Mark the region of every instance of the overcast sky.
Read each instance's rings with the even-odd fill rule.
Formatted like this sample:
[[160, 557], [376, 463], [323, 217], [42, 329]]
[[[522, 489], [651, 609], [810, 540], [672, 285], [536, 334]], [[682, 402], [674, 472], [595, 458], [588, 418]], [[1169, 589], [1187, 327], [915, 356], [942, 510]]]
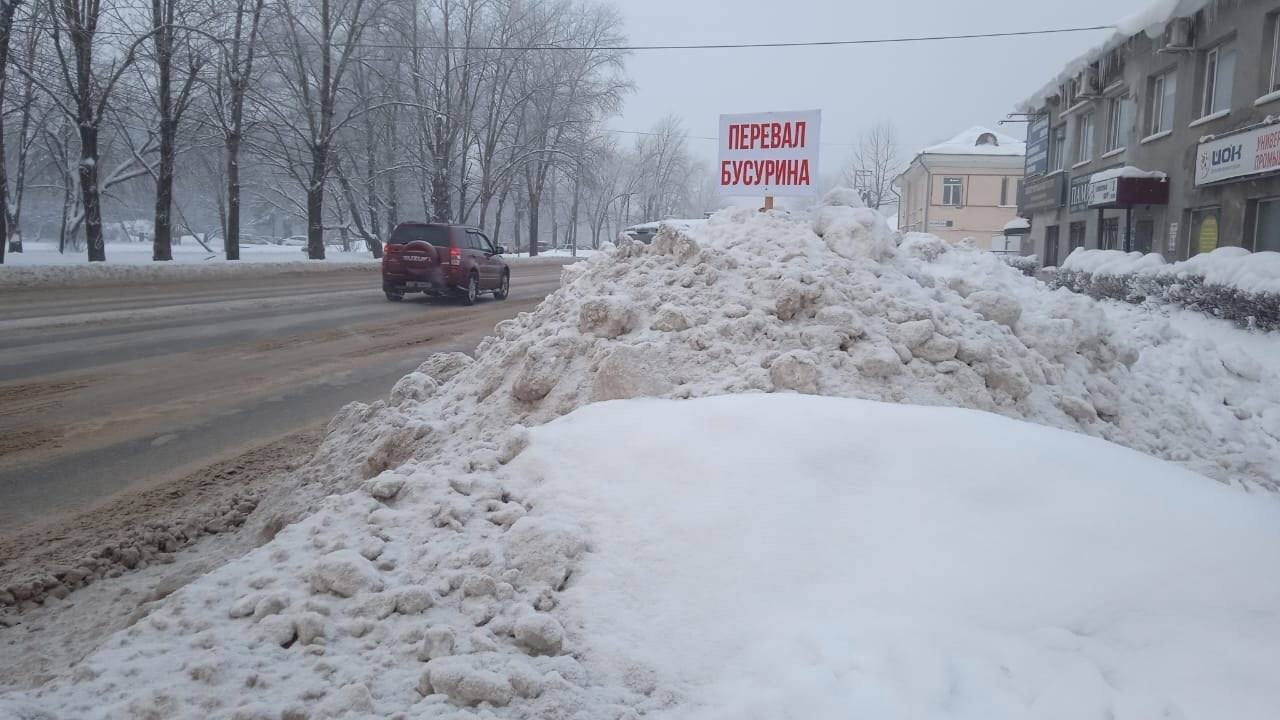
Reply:
[[[690, 135], [716, 136], [719, 113], [819, 108], [823, 111], [823, 142], [851, 143], [863, 128], [883, 118], [893, 123], [908, 154], [974, 125], [986, 125], [1018, 137], [1025, 135], [1024, 125], [994, 125], [1054, 75], [1071, 59], [1106, 39], [1107, 30], [1066, 35], [821, 48], [724, 50], [638, 51], [628, 58], [628, 72], [638, 88], [628, 99], [622, 116], [611, 123], [614, 129], [645, 130], [668, 112], [681, 116]], [[1111, 24], [1139, 10], [1153, 0], [1076, 0], [1065, 4], [1038, 0], [878, 0], [872, 3], [858, 0], [616, 0], [625, 17], [630, 44], [795, 41], [1012, 31]], [[843, 161], [848, 148], [828, 146], [823, 149], [823, 175]], [[692, 149], [711, 160], [715, 153], [716, 143], [691, 139]]]

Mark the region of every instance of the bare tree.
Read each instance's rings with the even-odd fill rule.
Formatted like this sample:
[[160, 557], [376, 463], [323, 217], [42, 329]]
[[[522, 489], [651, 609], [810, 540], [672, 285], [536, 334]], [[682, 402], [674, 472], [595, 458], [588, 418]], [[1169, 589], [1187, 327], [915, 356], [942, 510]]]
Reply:
[[[155, 75], [155, 98], [158, 117], [159, 157], [156, 178], [153, 244], [153, 261], [172, 261], [172, 221], [174, 174], [178, 128], [182, 116], [189, 106], [194, 85], [204, 61], [203, 57], [191, 47], [190, 32], [179, 27], [179, 13], [186, 8], [177, 0], [151, 0], [151, 34]], [[174, 71], [175, 57], [180, 43], [186, 48], [185, 76], [175, 95]]]
[[[7, 67], [14, 19], [20, 0], [0, 0], [0, 100], [4, 97], [7, 84], [8, 72]], [[6, 174], [5, 135], [3, 119], [3, 112], [0, 112], [0, 264], [4, 263], [5, 251], [7, 245], [9, 217], [8, 180]]]
[[246, 94], [253, 75], [264, 5], [264, 0], [234, 0], [230, 39], [225, 42], [212, 89], [213, 113], [223, 138], [225, 165], [225, 200], [226, 208], [223, 225], [224, 251], [227, 260], [239, 260], [241, 213], [241, 183], [240, 160], [244, 134], [244, 115]]
[[[104, 67], [96, 66], [95, 47], [103, 14], [102, 0], [49, 0], [49, 30], [57, 62], [57, 73], [65, 89], [65, 96], [46, 86], [42, 87], [58, 107], [76, 124], [80, 143], [80, 160], [78, 166], [78, 178], [82, 201], [82, 210], [89, 261], [105, 261], [105, 246], [103, 234], [99, 180], [99, 136], [107, 105], [116, 84], [135, 60], [137, 47], [149, 37], [150, 33], [139, 36], [127, 45]], [[43, 81], [34, 73], [30, 73], [31, 80], [43, 86]]]
[[277, 72], [292, 96], [292, 106], [301, 112], [300, 120], [278, 101], [267, 104], [304, 150], [309, 162], [305, 177], [308, 254], [309, 259], [324, 259], [324, 207], [325, 187], [336, 133], [360, 113], [360, 109], [350, 107], [341, 121], [336, 118], [344, 81], [360, 48], [363, 35], [375, 16], [376, 4], [368, 0], [280, 0], [283, 46], [273, 55]]
[[893, 126], [882, 120], [861, 135], [843, 170], [844, 180], [848, 186], [860, 192], [865, 203], [871, 208], [878, 209], [885, 204], [891, 204], [897, 201], [897, 193], [893, 186], [893, 181], [901, 167], [901, 151]]

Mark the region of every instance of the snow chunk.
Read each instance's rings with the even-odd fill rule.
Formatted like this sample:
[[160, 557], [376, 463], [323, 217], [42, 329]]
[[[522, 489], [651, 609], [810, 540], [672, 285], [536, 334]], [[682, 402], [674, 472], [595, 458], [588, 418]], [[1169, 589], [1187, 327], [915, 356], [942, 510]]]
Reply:
[[313, 591], [319, 593], [327, 592], [342, 597], [350, 597], [362, 591], [376, 592], [382, 589], [383, 583], [372, 563], [354, 550], [338, 550], [327, 555], [315, 564], [310, 573], [310, 583]]
[[792, 390], [800, 393], [817, 394], [819, 390], [820, 377], [817, 359], [813, 353], [805, 350], [794, 350], [777, 357], [770, 366], [770, 376], [775, 390]]
[[560, 654], [564, 639], [564, 630], [560, 623], [552, 616], [544, 613], [530, 613], [517, 620], [513, 628], [514, 636], [519, 643], [536, 654], [555, 655]]
[[1016, 299], [1006, 294], [992, 290], [982, 290], [969, 294], [965, 299], [965, 304], [986, 319], [1013, 329], [1022, 315], [1022, 307]]
[[591, 298], [583, 302], [579, 311], [578, 330], [583, 333], [611, 339], [629, 332], [634, 327], [635, 317], [631, 302], [627, 298], [607, 297]]

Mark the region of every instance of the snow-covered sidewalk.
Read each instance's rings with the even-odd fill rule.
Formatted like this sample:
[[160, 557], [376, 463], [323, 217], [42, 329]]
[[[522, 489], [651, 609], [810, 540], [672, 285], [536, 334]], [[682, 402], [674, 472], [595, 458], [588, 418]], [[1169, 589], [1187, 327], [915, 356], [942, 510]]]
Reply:
[[1268, 490], [1280, 484], [1280, 430], [1269, 421], [1280, 400], [1278, 368], [1250, 356], [1271, 346], [1232, 348], [1151, 316], [1140, 318], [1064, 290], [1051, 291], [988, 254], [950, 247], [931, 235], [896, 236], [850, 193], [835, 193], [808, 215], [725, 210], [692, 234], [667, 228], [649, 245], [626, 244], [566, 268], [562, 287], [533, 312], [499, 324], [474, 356], [436, 355], [397, 384], [386, 401], [343, 408], [311, 463], [261, 499], [247, 526], [273, 540], [149, 607], [151, 613], [62, 676], [30, 692], [0, 696], [0, 711], [23, 717], [279, 717], [711, 718], [871, 716], [937, 718], [1195, 717], [1267, 718], [1280, 699], [1267, 674], [1280, 633], [1280, 505]]

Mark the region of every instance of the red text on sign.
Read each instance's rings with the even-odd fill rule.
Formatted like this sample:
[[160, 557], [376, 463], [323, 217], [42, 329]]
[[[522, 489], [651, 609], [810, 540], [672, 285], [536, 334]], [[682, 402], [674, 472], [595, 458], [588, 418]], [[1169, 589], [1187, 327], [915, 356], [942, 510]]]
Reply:
[[789, 122], [740, 123], [728, 125], [728, 133], [729, 149], [736, 150], [804, 148], [806, 144], [806, 121], [801, 121]]
[[721, 174], [721, 186], [752, 186], [756, 185], [773, 186], [785, 185], [798, 186], [807, 186], [811, 184], [809, 162], [806, 158], [798, 160], [762, 160], [722, 161]]

